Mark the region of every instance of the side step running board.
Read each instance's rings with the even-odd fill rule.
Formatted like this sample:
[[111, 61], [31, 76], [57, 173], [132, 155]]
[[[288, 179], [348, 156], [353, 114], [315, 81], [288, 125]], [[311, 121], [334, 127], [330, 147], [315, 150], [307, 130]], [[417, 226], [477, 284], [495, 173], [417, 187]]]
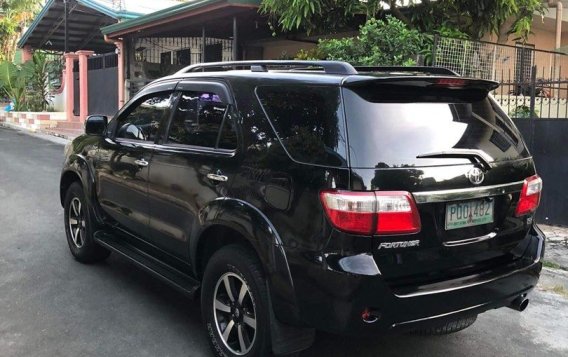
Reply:
[[94, 234], [95, 241], [102, 246], [126, 258], [143, 269], [159, 278], [182, 292], [188, 296], [193, 298], [200, 286], [199, 282], [188, 275], [158, 260], [120, 238], [112, 233], [105, 231], [99, 231]]

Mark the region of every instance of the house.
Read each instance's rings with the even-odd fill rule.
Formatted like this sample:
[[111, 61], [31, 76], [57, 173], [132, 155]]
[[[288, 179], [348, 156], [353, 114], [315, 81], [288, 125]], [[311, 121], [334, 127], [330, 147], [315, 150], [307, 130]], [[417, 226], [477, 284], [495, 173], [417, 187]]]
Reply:
[[[532, 33], [529, 37], [527, 43], [530, 46], [538, 50], [554, 51], [559, 50], [568, 45], [568, 0], [550, 0], [545, 2], [545, 15], [537, 14], [533, 15], [532, 28]], [[509, 36], [506, 43], [514, 46], [517, 42], [514, 38], [514, 36]], [[497, 36], [486, 36], [486, 39], [492, 42], [498, 42]]]
[[[265, 17], [257, 12], [262, 0], [193, 0], [179, 1], [131, 0], [49, 0], [18, 43], [25, 53], [38, 49], [65, 53], [66, 70], [62, 88], [55, 96], [55, 105], [65, 113], [71, 127], [79, 127], [87, 115], [96, 113], [111, 114], [149, 81], [174, 72], [187, 65], [203, 62], [264, 59], [290, 59], [301, 49], [308, 49], [316, 46], [318, 38], [292, 34], [274, 36]], [[550, 0], [545, 16], [535, 15], [533, 19], [533, 32], [528, 43], [518, 44], [512, 37], [505, 42], [512, 47], [485, 53], [482, 62], [478, 56], [465, 59], [484, 63], [484, 73], [489, 73], [495, 80], [497, 72], [502, 71], [501, 79], [505, 78], [505, 72], [517, 77], [529, 71], [532, 63], [552, 66], [550, 58], [545, 56], [526, 57], [526, 51], [517, 49], [529, 47], [549, 51], [568, 46], [568, 36], [563, 36], [563, 29], [568, 30], [568, 10], [563, 12], [564, 1]], [[485, 40], [496, 42], [497, 36], [487, 36]], [[94, 91], [101, 86], [105, 86], [106, 91]], [[354, 33], [344, 33], [336, 36], [352, 35]], [[474, 62], [470, 67], [480, 67]]]
[[299, 50], [314, 47], [317, 43], [317, 39], [298, 35], [282, 35], [275, 38], [267, 22], [267, 18], [259, 14], [258, 9], [262, 0], [201, 0], [184, 2], [176, 6], [135, 19], [104, 27], [102, 31], [108, 40], [114, 41], [124, 47], [126, 55], [124, 77], [119, 80], [126, 82], [127, 96], [136, 93], [141, 86], [156, 78], [172, 73], [188, 65], [204, 62], [267, 59], [292, 59]]
[[[118, 63], [117, 49], [114, 43], [106, 41], [99, 28], [123, 21], [131, 20], [152, 12], [178, 4], [178, 1], [165, 0], [47, 0], [41, 11], [23, 34], [17, 45], [23, 50], [22, 61], [30, 60], [32, 51], [39, 49], [56, 54], [65, 54], [65, 69], [60, 88], [53, 93], [53, 104], [56, 111], [65, 112], [66, 123], [56, 123], [63, 128], [82, 128], [82, 123], [88, 114], [95, 112], [109, 114], [115, 112], [118, 106], [119, 89], [117, 84], [105, 92], [106, 98], [95, 95], [97, 91], [91, 90], [102, 83], [117, 83]], [[41, 119], [33, 118], [20, 118], [34, 129], [42, 126]], [[45, 118], [48, 126], [53, 124], [53, 117], [61, 118], [60, 114], [43, 114], [38, 117]]]

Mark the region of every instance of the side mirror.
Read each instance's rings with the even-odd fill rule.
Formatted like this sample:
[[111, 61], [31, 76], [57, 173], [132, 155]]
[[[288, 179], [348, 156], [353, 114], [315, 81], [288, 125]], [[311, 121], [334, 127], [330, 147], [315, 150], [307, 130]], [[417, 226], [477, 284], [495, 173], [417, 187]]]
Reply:
[[85, 133], [88, 135], [95, 135], [99, 136], [103, 135], [106, 130], [108, 124], [108, 120], [107, 116], [99, 115], [93, 115], [88, 117], [87, 118], [85, 124]]

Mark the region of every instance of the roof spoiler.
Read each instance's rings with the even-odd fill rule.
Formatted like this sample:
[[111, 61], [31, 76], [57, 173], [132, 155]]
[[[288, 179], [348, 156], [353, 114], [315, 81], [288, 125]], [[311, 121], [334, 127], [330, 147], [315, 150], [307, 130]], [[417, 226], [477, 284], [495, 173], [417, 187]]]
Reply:
[[386, 77], [356, 76], [348, 77], [343, 80], [342, 86], [351, 88], [364, 87], [371, 85], [377, 85], [391, 87], [409, 87], [435, 89], [462, 90], [464, 89], [471, 90], [480, 90], [488, 93], [498, 88], [500, 83], [494, 81], [479, 79], [450, 76], [419, 76], [402, 76]]
[[413, 74], [443, 75], [460, 76], [458, 73], [448, 68], [443, 67], [423, 66], [355, 66], [355, 68], [360, 74], [364, 74], [365, 72], [378, 73], [387, 73], [392, 74], [396, 73]]

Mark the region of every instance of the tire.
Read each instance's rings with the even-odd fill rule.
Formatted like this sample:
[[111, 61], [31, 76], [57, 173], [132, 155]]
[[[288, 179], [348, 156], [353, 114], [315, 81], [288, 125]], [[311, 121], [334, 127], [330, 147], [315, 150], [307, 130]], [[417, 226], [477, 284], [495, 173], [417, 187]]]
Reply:
[[465, 329], [471, 326], [477, 320], [477, 315], [466, 317], [462, 318], [452, 321], [446, 323], [442, 325], [426, 328], [417, 331], [419, 335], [432, 336], [438, 336], [445, 335], [457, 332]]
[[208, 262], [204, 275], [201, 296], [201, 306], [204, 323], [208, 333], [211, 347], [216, 356], [230, 357], [237, 356], [266, 356], [271, 354], [270, 341], [270, 330], [267, 289], [261, 265], [255, 254], [251, 251], [239, 245], [229, 245], [216, 252]]
[[93, 236], [98, 227], [85, 198], [84, 190], [79, 182], [74, 182], [67, 190], [64, 203], [64, 221], [67, 240], [70, 250], [75, 259], [82, 263], [93, 263], [105, 260], [110, 255], [110, 251], [102, 247], [95, 243]]

